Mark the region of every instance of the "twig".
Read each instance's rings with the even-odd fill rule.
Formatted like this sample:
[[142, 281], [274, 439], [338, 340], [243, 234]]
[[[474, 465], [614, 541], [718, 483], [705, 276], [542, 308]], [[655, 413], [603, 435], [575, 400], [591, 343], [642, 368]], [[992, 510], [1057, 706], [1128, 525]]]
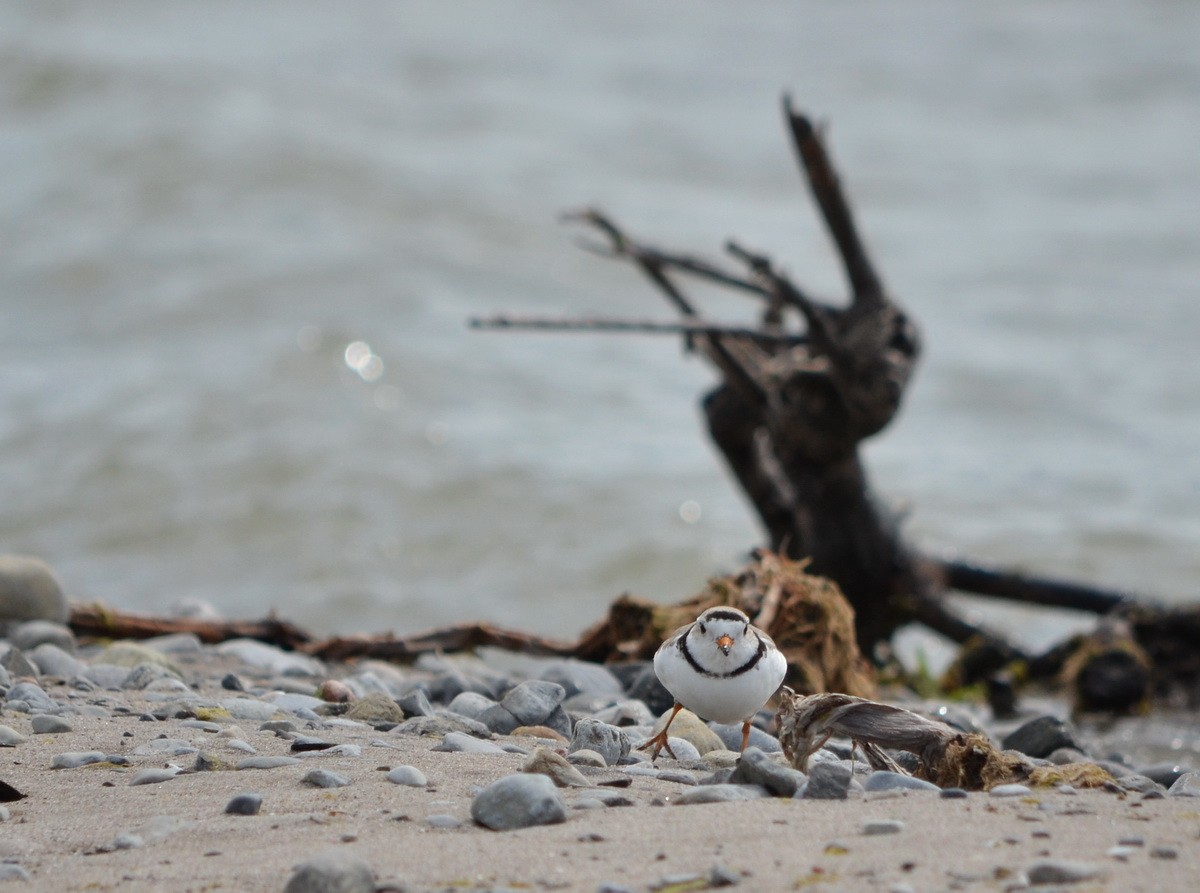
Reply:
[[800, 344], [808, 342], [805, 334], [764, 331], [760, 329], [709, 322], [698, 319], [687, 319], [676, 322], [603, 318], [558, 318], [504, 315], [468, 319], [468, 326], [477, 329], [604, 332], [655, 334], [702, 334], [741, 337], [769, 343]]

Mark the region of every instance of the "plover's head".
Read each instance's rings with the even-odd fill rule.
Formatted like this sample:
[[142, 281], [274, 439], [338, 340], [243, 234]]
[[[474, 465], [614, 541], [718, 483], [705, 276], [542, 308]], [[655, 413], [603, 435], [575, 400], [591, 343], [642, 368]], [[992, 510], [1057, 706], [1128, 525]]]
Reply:
[[743, 612], [735, 608], [724, 606], [718, 606], [705, 610], [697, 620], [694, 629], [704, 640], [712, 642], [724, 655], [728, 656], [732, 648], [747, 634], [750, 623], [749, 617]]

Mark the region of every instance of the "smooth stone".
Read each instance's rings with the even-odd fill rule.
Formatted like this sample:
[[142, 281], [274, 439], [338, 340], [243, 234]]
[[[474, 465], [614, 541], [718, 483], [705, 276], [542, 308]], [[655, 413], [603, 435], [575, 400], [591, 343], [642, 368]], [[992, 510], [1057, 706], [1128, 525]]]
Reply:
[[546, 748], [537, 748], [522, 768], [522, 772], [534, 774], [539, 774], [549, 777], [557, 787], [591, 787], [589, 780], [563, 756]]
[[68, 654], [74, 654], [76, 650], [76, 638], [67, 624], [39, 619], [22, 622], [9, 632], [8, 639], [13, 646], [27, 652], [35, 651], [40, 645], [49, 644]]
[[144, 756], [148, 755], [161, 756], [175, 756], [195, 753], [200, 749], [191, 742], [183, 739], [157, 738], [140, 745], [131, 752], [135, 756]]
[[[679, 712], [671, 722], [669, 733], [672, 737], [682, 738], [692, 744], [701, 756], [711, 751], [728, 749], [718, 734], [709, 728], [708, 724], [691, 711], [684, 709]], [[652, 729], [651, 737], [657, 735], [665, 727], [670, 715], [670, 710], [660, 717]], [[738, 744], [740, 748], [740, 731]]]
[[29, 873], [23, 867], [16, 863], [8, 862], [0, 862], [0, 882], [15, 880], [22, 881], [28, 881], [32, 878]]
[[320, 854], [296, 867], [284, 889], [284, 893], [375, 893], [376, 885], [375, 874], [367, 863], [346, 850], [331, 850]]
[[219, 700], [219, 706], [228, 712], [232, 719], [263, 722], [269, 721], [276, 716], [277, 708], [271, 704], [251, 698], [231, 698]]
[[565, 758], [572, 764], [579, 766], [585, 766], [603, 769], [608, 765], [601, 754], [595, 751], [586, 748], [569, 752]]
[[392, 728], [388, 734], [441, 737], [451, 732], [457, 732], [487, 738], [493, 737], [491, 731], [483, 724], [470, 718], [441, 713], [432, 717], [412, 717]]
[[252, 756], [239, 761], [236, 765], [236, 770], [265, 769], [271, 769], [295, 765], [302, 762], [299, 758], [283, 756]]
[[161, 665], [148, 662], [143, 662], [130, 669], [120, 687], [125, 690], [147, 690], [156, 684], [168, 679], [177, 683], [181, 681], [167, 668]]
[[483, 754], [505, 753], [504, 749], [498, 745], [461, 732], [450, 732], [445, 735], [440, 743], [432, 748], [432, 750], [442, 752], [455, 752]]
[[406, 716], [435, 716], [435, 711], [424, 691], [418, 688], [396, 699], [398, 705]]
[[853, 774], [852, 769], [846, 764], [840, 761], [827, 761], [811, 764], [808, 776], [808, 782], [797, 796], [807, 799], [847, 800]]
[[164, 654], [193, 655], [201, 654], [205, 647], [197, 635], [190, 632], [181, 632], [162, 635], [142, 640], [142, 644]]
[[1140, 774], [1149, 778], [1166, 788], [1170, 788], [1181, 776], [1190, 771], [1188, 767], [1180, 764], [1167, 762], [1150, 765], [1142, 768]]
[[446, 814], [435, 814], [429, 816], [425, 819], [425, 823], [431, 828], [441, 830], [453, 830], [462, 827], [463, 823], [461, 820], [454, 816]]
[[103, 752], [92, 751], [90, 752], [70, 752], [59, 754], [54, 756], [51, 763], [51, 769], [72, 769], [87, 765], [106, 761], [107, 757]]
[[1004, 798], [1026, 796], [1031, 795], [1032, 791], [1028, 786], [1014, 783], [1010, 784], [999, 785], [989, 790], [989, 795], [993, 797]]
[[883, 835], [899, 833], [904, 830], [905, 826], [904, 822], [899, 820], [869, 820], [864, 823], [862, 833], [867, 836]]
[[20, 648], [10, 646], [0, 658], [0, 666], [12, 677], [31, 677], [36, 678], [42, 675], [37, 665], [30, 660]]
[[[969, 792], [961, 788], [950, 788], [942, 789], [939, 796], [943, 799], [965, 799], [969, 798]], [[1072, 793], [1074, 792], [1072, 788]]]
[[302, 783], [321, 788], [334, 788], [348, 786], [351, 781], [344, 776], [325, 769], [314, 769], [305, 774], [301, 780]]
[[454, 697], [446, 707], [450, 711], [473, 720], [478, 720], [481, 714], [486, 710], [497, 705], [496, 701], [482, 694], [471, 691], [463, 691]]
[[642, 670], [638, 672], [628, 685], [626, 694], [631, 698], [642, 701], [654, 715], [661, 715], [671, 710], [675, 702], [674, 698], [657, 677], [652, 664], [647, 662]]
[[685, 771], [665, 769], [659, 771], [657, 776], [660, 780], [689, 786], [693, 786], [699, 784], [695, 773]]
[[0, 805], [0, 823], [8, 822], [11, 818], [11, 813], [7, 806]]
[[[12, 679], [6, 668], [0, 663], [0, 689], [4, 689], [12, 684]], [[4, 694], [0, 691], [0, 695]]]
[[260, 810], [263, 799], [262, 795], [254, 792], [244, 792], [236, 795], [228, 801], [224, 809], [225, 814], [242, 815], [256, 815]]
[[763, 788], [757, 785], [737, 784], [716, 784], [699, 786], [687, 789], [672, 801], [677, 805], [687, 805], [743, 801], [765, 798], [769, 796], [768, 792]]
[[574, 723], [566, 709], [562, 705], [558, 705], [545, 720], [543, 724], [569, 740], [573, 732]]
[[792, 797], [806, 780], [806, 776], [793, 768], [780, 764], [756, 747], [748, 747], [741, 757], [730, 778], [731, 783], [753, 784], [760, 785], [773, 795], [781, 797]]
[[94, 659], [93, 663], [107, 664], [126, 668], [127, 672], [143, 664], [151, 664], [161, 667], [178, 678], [182, 678], [182, 673], [177, 664], [161, 652], [136, 642], [122, 640], [110, 644]]
[[517, 725], [538, 725], [543, 724], [558, 705], [562, 703], [567, 691], [561, 685], [551, 682], [543, 682], [539, 679], [530, 679], [517, 685], [506, 694], [500, 705], [517, 718]]
[[515, 737], [526, 737], [540, 739], [544, 741], [549, 741], [561, 745], [565, 745], [569, 744], [569, 738], [554, 730], [545, 726], [522, 726], [514, 730], [511, 734]]
[[592, 717], [608, 724], [620, 727], [637, 726], [652, 726], [655, 720], [655, 716], [643, 702], [632, 700], [622, 700], [611, 706], [592, 712]]
[[414, 787], [427, 787], [427, 779], [423, 772], [414, 766], [403, 765], [392, 768], [386, 775], [388, 781], [398, 785]]
[[34, 734], [58, 734], [74, 731], [71, 723], [59, 716], [46, 714], [35, 714], [30, 718], [31, 728]]
[[348, 719], [371, 724], [380, 723], [389, 723], [398, 724], [406, 720], [403, 710], [389, 694], [378, 692], [371, 692], [351, 705], [344, 715]]
[[1149, 851], [1150, 858], [1169, 860], [1177, 859], [1179, 854], [1177, 849], [1174, 847], [1160, 845], [1152, 848]]
[[602, 665], [573, 659], [567, 659], [550, 662], [537, 673], [541, 680], [557, 684], [564, 689], [565, 694], [568, 698], [581, 693], [593, 695], [619, 697], [624, 695], [624, 687], [620, 681], [612, 672]]
[[324, 676], [324, 666], [320, 661], [308, 656], [283, 650], [277, 647], [251, 639], [233, 639], [214, 646], [214, 650], [219, 654], [233, 657], [250, 666], [266, 670], [271, 673], [290, 676]]
[[70, 679], [85, 674], [88, 665], [56, 644], [49, 642], [43, 642], [29, 651], [28, 656], [36, 665], [43, 675], [52, 676], [64, 679]]
[[[737, 752], [741, 750], [742, 736], [742, 727], [741, 723], [723, 724], [708, 722], [708, 726], [721, 740], [725, 748], [731, 751]], [[754, 747], [765, 753], [777, 753], [783, 751], [780, 743], [776, 737], [753, 725], [750, 729], [750, 735], [747, 747]], [[672, 724], [672, 733], [676, 729]]]
[[117, 666], [112, 664], [99, 663], [94, 661], [80, 674], [99, 688], [109, 690], [120, 690], [123, 683], [129, 674], [129, 668]]
[[1117, 778], [1117, 783], [1122, 789], [1137, 793], [1146, 793], [1162, 790], [1162, 786], [1152, 779], [1136, 773], [1131, 773]]
[[203, 751], [198, 751], [192, 767], [192, 772], [228, 771], [235, 768], [231, 763], [212, 753]]
[[27, 739], [10, 727], [5, 725], [0, 725], [0, 747], [14, 747], [19, 744], [24, 743]]
[[1172, 796], [1200, 796], [1200, 772], [1192, 771], [1187, 771], [1178, 777], [1168, 790], [1168, 794]]
[[215, 722], [197, 719], [186, 719], [179, 722], [180, 727], [187, 728], [198, 729], [202, 731], [215, 734], [221, 732], [223, 727], [219, 723]]
[[1034, 886], [1078, 883], [1103, 878], [1106, 873], [1103, 867], [1089, 863], [1055, 859], [1048, 859], [1035, 862], [1025, 868], [1025, 874], [1030, 884]]
[[1003, 738], [1001, 745], [1004, 750], [1015, 750], [1032, 757], [1041, 759], [1049, 756], [1056, 750], [1064, 747], [1083, 751], [1071, 725], [1056, 717], [1045, 715], [1030, 720], [1011, 732]]
[[477, 717], [478, 721], [482, 723], [492, 732], [499, 735], [508, 735], [524, 724], [501, 704], [496, 704], [481, 712]]
[[631, 749], [629, 738], [621, 728], [609, 725], [590, 718], [583, 718], [576, 723], [567, 753], [587, 749], [599, 754], [608, 766], [615, 766], [624, 757], [628, 755]]
[[942, 792], [938, 786], [925, 780], [885, 770], [872, 772], [863, 783], [864, 789], [869, 792], [876, 791], [905, 790]]
[[566, 807], [552, 780], [544, 775], [522, 774], [502, 777], [485, 788], [472, 800], [471, 817], [475, 822], [493, 830], [508, 830], [566, 821]]
[[21, 710], [16, 706], [18, 702], [23, 702], [26, 709], [20, 712], [56, 712], [60, 706], [37, 684], [30, 682], [18, 682], [10, 687], [6, 696], [6, 705], [11, 709]]
[[307, 694], [289, 693], [281, 693], [270, 698], [269, 703], [273, 704], [277, 709], [294, 714], [302, 710], [312, 710], [327, 703], [321, 699]]
[[180, 770], [176, 769], [158, 768], [146, 768], [135, 773], [129, 782], [129, 786], [134, 786], [150, 784], [156, 784], [174, 779], [178, 774]]
[[62, 624], [69, 620], [69, 605], [61, 585], [50, 566], [41, 559], [30, 555], [0, 555], [0, 630], [13, 623], [34, 620], [47, 620]]

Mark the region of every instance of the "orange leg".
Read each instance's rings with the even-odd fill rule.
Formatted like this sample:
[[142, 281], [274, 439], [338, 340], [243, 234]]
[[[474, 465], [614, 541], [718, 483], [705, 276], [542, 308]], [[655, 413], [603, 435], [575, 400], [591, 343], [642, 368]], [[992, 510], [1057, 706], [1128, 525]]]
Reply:
[[683, 709], [683, 705], [676, 701], [666, 724], [661, 732], [639, 745], [637, 749], [642, 750], [653, 747], [651, 755], [652, 762], [657, 758], [661, 750], [665, 748], [672, 758], [677, 759], [668, 742], [668, 730], [678, 712]]
[[743, 723], [742, 735], [741, 752], [744, 752], [748, 744], [750, 735], [751, 722], [748, 720]]

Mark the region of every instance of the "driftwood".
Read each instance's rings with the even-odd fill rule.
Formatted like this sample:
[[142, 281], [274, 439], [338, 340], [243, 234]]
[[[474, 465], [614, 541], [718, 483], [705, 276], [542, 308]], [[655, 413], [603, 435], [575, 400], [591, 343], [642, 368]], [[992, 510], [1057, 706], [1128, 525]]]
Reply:
[[[601, 211], [590, 209], [567, 216], [603, 240], [591, 250], [632, 263], [680, 315], [676, 323], [635, 320], [555, 320], [502, 317], [473, 321], [478, 327], [643, 332], [679, 331], [688, 346], [718, 370], [723, 382], [702, 400], [709, 434], [759, 517], [771, 551], [810, 561], [811, 572], [834, 579], [855, 610], [858, 640], [865, 653], [882, 659], [890, 635], [901, 625], [915, 621], [975, 650], [972, 681], [1013, 662], [1036, 668], [1053, 665], [954, 612], [942, 595], [951, 590], [1104, 614], [1148, 603], [1133, 594], [1035, 576], [952, 557], [926, 554], [905, 539], [896, 518], [875, 498], [859, 449], [861, 442], [887, 428], [901, 405], [921, 352], [918, 328], [888, 290], [861, 237], [821, 129], [784, 99], [784, 116], [801, 171], [840, 256], [850, 291], [849, 300], [839, 306], [816, 300], [767, 257], [731, 241], [725, 246], [733, 267], [662, 249], [638, 240]], [[698, 279], [754, 298], [760, 307], [757, 326], [712, 324], [682, 286], [687, 279]], [[1173, 648], [1172, 655], [1187, 660], [1182, 649]], [[1146, 627], [1134, 625], [1139, 638]]]
[[312, 642], [313, 636], [295, 625], [272, 614], [261, 620], [221, 620], [178, 617], [161, 617], [115, 610], [99, 603], [71, 605], [69, 624], [77, 636], [92, 638], [115, 639], [141, 639], [176, 633], [192, 633], [203, 642], [210, 644], [237, 638], [251, 638], [291, 650], [302, 650]]

